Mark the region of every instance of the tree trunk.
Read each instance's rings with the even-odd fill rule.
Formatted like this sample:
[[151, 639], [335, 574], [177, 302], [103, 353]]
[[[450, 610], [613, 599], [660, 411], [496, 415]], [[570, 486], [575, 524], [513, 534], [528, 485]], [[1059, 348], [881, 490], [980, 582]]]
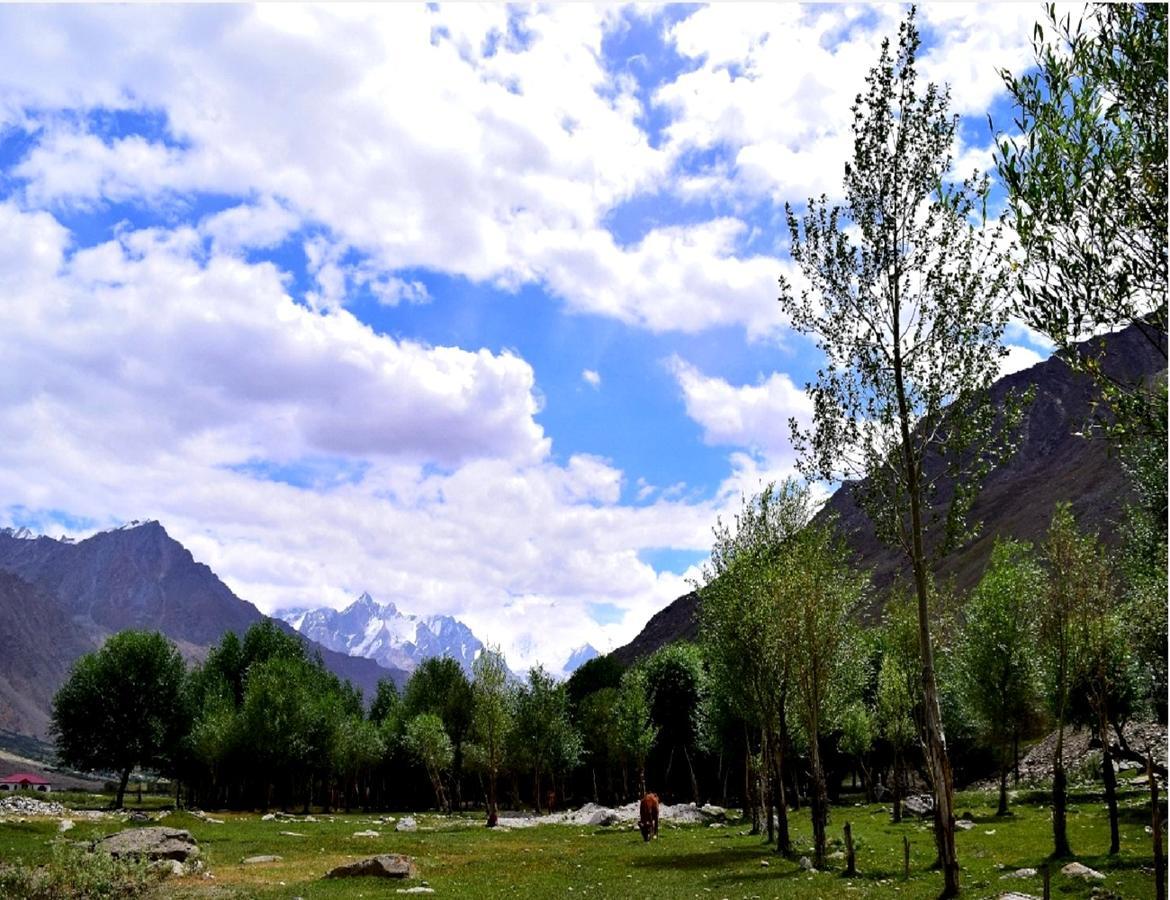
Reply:
[[[1165, 859], [1163, 851], [1163, 826], [1157, 777], [1151, 764], [1147, 768], [1151, 798], [1152, 820], [1151, 824], [1154, 865], [1154, 878], [1156, 889], [1156, 900], [1166, 900], [1166, 885], [1167, 881]], [[1153, 748], [1148, 748], [1147, 753], [1148, 758], [1152, 760], [1154, 755]]]
[[895, 747], [894, 755], [892, 783], [893, 805], [893, 823], [899, 823], [902, 821], [902, 788], [901, 755]]
[[1056, 748], [1054, 754], [1053, 787], [1053, 819], [1054, 857], [1059, 859], [1073, 856], [1068, 840], [1066, 816], [1067, 790], [1066, 776], [1063, 763], [1063, 747], [1064, 727], [1063, 718], [1058, 723]]
[[941, 716], [930, 631], [928, 573], [923, 538], [922, 503], [919, 464], [911, 440], [911, 425], [904, 381], [900, 326], [899, 275], [895, 271], [893, 281], [894, 373], [901, 435], [903, 468], [910, 507], [911, 529], [911, 559], [917, 596], [919, 646], [921, 657], [927, 757], [932, 782], [937, 818], [936, 840], [944, 877], [943, 898], [959, 894], [959, 866], [955, 842], [953, 781]]
[[496, 790], [496, 784], [497, 778], [495, 770], [489, 772], [488, 779], [487, 804], [488, 810], [487, 827], [495, 827], [498, 823], [498, 812]]
[[1102, 739], [1102, 763], [1105, 798], [1109, 815], [1110, 833], [1110, 842], [1109, 855], [1119, 854], [1120, 846], [1118, 815], [1118, 807], [1116, 779], [1109, 739], [1108, 728], [1103, 715], [1100, 728]]
[[534, 770], [534, 805], [536, 814], [540, 816], [543, 812], [540, 796], [541, 780], [541, 774], [538, 766]]
[[1007, 755], [1008, 749], [1005, 745], [1001, 750], [999, 790], [999, 796], [998, 805], [996, 813], [997, 816], [1005, 816], [1009, 814], [1008, 804], [1007, 781], [1007, 777], [1009, 765], [1009, 760]]
[[123, 809], [124, 796], [130, 773], [132, 767], [128, 766], [122, 770], [115, 800], [114, 809]]
[[683, 748], [685, 762], [686, 760], [691, 785], [693, 801], [697, 806], [699, 803], [699, 792], [696, 775], [688, 752], [685, 744]]
[[814, 727], [810, 736], [810, 757], [812, 782], [810, 786], [811, 816], [814, 841], [814, 866], [818, 869], [823, 869], [825, 864], [827, 815], [828, 801], [824, 774], [818, 746], [819, 742]]
[[761, 796], [766, 825], [767, 840], [770, 845], [775, 841], [775, 819], [773, 815], [774, 799], [773, 793], [774, 789], [771, 783], [772, 769], [772, 751], [770, 737], [764, 731], [761, 741], [761, 754], [762, 770], [760, 774]]
[[787, 810], [787, 803], [786, 792], [783, 777], [783, 768], [784, 748], [782, 736], [774, 756], [775, 771], [773, 780], [775, 785], [777, 813], [777, 835], [776, 848], [778, 853], [787, 856], [792, 855], [792, 849]]

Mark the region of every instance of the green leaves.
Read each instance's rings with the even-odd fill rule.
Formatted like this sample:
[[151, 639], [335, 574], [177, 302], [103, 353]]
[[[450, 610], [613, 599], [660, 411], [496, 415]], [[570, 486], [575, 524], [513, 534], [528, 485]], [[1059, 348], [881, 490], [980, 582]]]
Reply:
[[185, 668], [177, 648], [160, 633], [127, 630], [110, 637], [98, 652], [82, 656], [53, 700], [52, 728], [61, 760], [82, 770], [104, 769], [127, 770], [136, 766], [160, 767], [175, 759], [189, 724], [184, 688]]

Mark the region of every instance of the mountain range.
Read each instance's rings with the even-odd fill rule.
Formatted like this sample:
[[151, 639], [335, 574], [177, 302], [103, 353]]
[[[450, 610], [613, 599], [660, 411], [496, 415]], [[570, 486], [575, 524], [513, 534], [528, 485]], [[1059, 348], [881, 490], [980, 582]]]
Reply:
[[[364, 592], [351, 605], [339, 611], [329, 608], [280, 610], [274, 614], [310, 640], [335, 651], [371, 659], [383, 665], [411, 672], [424, 660], [433, 657], [451, 657], [470, 677], [472, 662], [484, 648], [484, 644], [466, 624], [451, 616], [439, 615], [423, 617], [402, 612], [393, 602], [379, 602]], [[572, 650], [558, 674], [568, 675], [600, 653], [592, 645], [586, 644]], [[515, 680], [523, 680], [523, 674], [512, 672]]]
[[329, 608], [281, 610], [275, 614], [307, 638], [333, 650], [353, 656], [369, 658], [384, 666], [412, 671], [428, 657], [445, 656], [455, 659], [469, 676], [473, 661], [485, 646], [465, 624], [450, 616], [438, 615], [423, 618], [401, 612], [392, 602], [380, 603], [364, 592], [360, 597], [342, 611]]
[[[188, 661], [199, 661], [228, 630], [240, 634], [266, 617], [254, 606], [236, 596], [206, 565], [196, 562], [188, 550], [168, 535], [161, 523], [150, 521], [99, 533], [78, 542], [35, 535], [24, 529], [0, 529], [0, 708], [0, 729], [44, 738], [48, 732], [52, 696], [67, 677], [72, 664], [80, 655], [98, 648], [108, 635], [126, 628], [157, 630], [172, 639]], [[309, 642], [309, 652], [319, 652], [326, 667], [371, 695], [379, 679], [389, 677], [401, 686], [408, 673]]]
[[[952, 581], [961, 593], [971, 588], [983, 573], [997, 535], [1035, 543], [1042, 542], [1057, 502], [1068, 501], [1078, 522], [1098, 532], [1102, 540], [1112, 546], [1120, 539], [1117, 527], [1132, 496], [1125, 474], [1106, 440], [1089, 434], [1098, 394], [1092, 379], [1072, 369], [1062, 357], [1055, 355], [1029, 368], [1003, 377], [992, 386], [990, 401], [1001, 409], [1009, 396], [1033, 387], [1035, 394], [1018, 427], [1016, 452], [988, 476], [968, 518], [981, 524], [979, 535], [940, 559], [934, 566], [935, 577]], [[870, 572], [873, 589], [865, 616], [872, 621], [879, 615], [889, 586], [898, 576], [909, 573], [909, 561], [900, 550], [878, 541], [871, 522], [853, 497], [856, 485], [846, 482], [833, 494], [817, 516], [833, 518], [852, 549], [856, 566]], [[1133, 326], [1086, 342], [1077, 351], [1101, 358], [1104, 373], [1122, 382], [1135, 383], [1166, 377], [1165, 346], [1161, 353]], [[696, 638], [699, 595], [691, 591], [658, 612], [630, 643], [612, 652], [626, 666], [673, 641]], [[937, 456], [926, 460], [928, 475], [940, 472], [945, 461]], [[940, 497], [947, 500], [953, 487], [942, 477]], [[936, 546], [940, 533], [928, 533], [928, 546]]]
[[[125, 628], [159, 630], [173, 640], [188, 660], [198, 662], [227, 631], [240, 633], [265, 618], [256, 607], [235, 595], [207, 566], [200, 563], [153, 520], [99, 533], [80, 541], [36, 536], [26, 530], [0, 529], [0, 731], [47, 737], [52, 697], [78, 657], [99, 647], [108, 635]], [[1092, 382], [1057, 357], [1001, 379], [992, 389], [992, 402], [1002, 405], [1009, 393], [1033, 387], [1036, 394], [1020, 425], [1018, 452], [989, 476], [971, 514], [982, 523], [981, 535], [942, 559], [934, 570], [964, 591], [979, 579], [997, 534], [1035, 542], [1044, 536], [1056, 501], [1069, 500], [1077, 518], [1113, 544], [1130, 493], [1122, 468], [1105, 441], [1085, 435], [1096, 397]], [[363, 594], [345, 610], [285, 610], [280, 626], [302, 637], [328, 668], [371, 695], [379, 678], [389, 677], [400, 686], [423, 658], [448, 654], [467, 669], [484, 644], [464, 624], [449, 616], [415, 617]], [[835, 517], [860, 566], [870, 571], [875, 589], [867, 617], [878, 616], [886, 587], [908, 566], [897, 551], [880, 543], [853, 496], [854, 486], [846, 482], [818, 515]], [[695, 637], [698, 597], [692, 591], [657, 613], [631, 643], [612, 652], [626, 665], [671, 641]], [[1125, 380], [1165, 378], [1165, 359], [1131, 329], [1089, 342], [1088, 352], [1103, 352], [1106, 371]], [[588, 644], [573, 651], [562, 668], [567, 675], [598, 653]]]

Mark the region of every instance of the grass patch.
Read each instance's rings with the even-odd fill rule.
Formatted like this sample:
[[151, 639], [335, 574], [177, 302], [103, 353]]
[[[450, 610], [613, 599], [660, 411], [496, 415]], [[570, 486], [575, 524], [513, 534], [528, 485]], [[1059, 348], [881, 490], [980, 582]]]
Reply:
[[[160, 824], [190, 829], [199, 840], [212, 880], [196, 876], [167, 881], [159, 896], [186, 898], [389, 898], [404, 884], [373, 879], [322, 881], [323, 874], [334, 866], [381, 851], [414, 856], [421, 876], [440, 898], [721, 898], [936, 897], [942, 877], [929, 869], [935, 857], [929, 824], [915, 819], [892, 825], [886, 806], [835, 807], [830, 826], [831, 850], [839, 848], [843, 822], [853, 822], [859, 876], [845, 880], [843, 860], [831, 860], [828, 872], [808, 873], [796, 861], [779, 857], [741, 822], [718, 828], [663, 824], [660, 840], [645, 844], [633, 826], [607, 828], [555, 825], [508, 831], [486, 830], [479, 816], [416, 815], [420, 830], [399, 834], [380, 815], [316, 815], [317, 821], [262, 821], [258, 813], [217, 813], [221, 826], [181, 812], [168, 815]], [[976, 828], [957, 833], [965, 897], [985, 898], [1011, 890], [1040, 895], [1040, 878], [1001, 879], [1006, 872], [1043, 865], [1051, 846], [1050, 812], [1041, 804], [1016, 804], [1012, 817], [995, 818], [995, 795], [962, 793], [958, 808], [975, 814]], [[1116, 897], [1153, 897], [1151, 843], [1141, 815], [1126, 816], [1121, 823], [1122, 853], [1107, 858], [1108, 823], [1103, 804], [1077, 803], [1069, 814], [1070, 841], [1082, 862], [1107, 874], [1101, 888]], [[0, 823], [0, 858], [38, 865], [53, 859], [57, 820]], [[69, 839], [90, 839], [125, 828], [121, 821], [79, 821]], [[799, 854], [811, 855], [811, 828], [805, 810], [792, 816], [793, 839]], [[1094, 886], [1053, 874], [1053, 897], [1086, 897]], [[902, 836], [911, 841], [911, 878], [902, 881]], [[242, 866], [241, 858], [264, 854], [282, 855], [281, 862]], [[1124, 794], [1136, 813], [1141, 809], [1141, 794], [1135, 791]], [[354, 831], [379, 830], [378, 838], [356, 838]]]

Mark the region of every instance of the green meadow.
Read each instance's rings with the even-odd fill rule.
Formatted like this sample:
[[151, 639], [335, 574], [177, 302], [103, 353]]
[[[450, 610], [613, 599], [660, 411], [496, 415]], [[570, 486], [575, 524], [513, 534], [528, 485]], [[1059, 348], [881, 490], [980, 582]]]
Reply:
[[[843, 851], [842, 825], [852, 823], [859, 874], [846, 879], [843, 858], [833, 858], [827, 871], [807, 872], [797, 860], [780, 857], [741, 820], [719, 826], [662, 824], [660, 839], [645, 844], [633, 825], [607, 827], [554, 825], [488, 831], [478, 815], [415, 815], [419, 831], [398, 833], [384, 815], [354, 813], [263, 821], [259, 813], [216, 813], [221, 825], [184, 812], [170, 812], [156, 824], [189, 829], [199, 841], [209, 877], [171, 878], [149, 889], [147, 896], [187, 898], [396, 898], [401, 888], [426, 885], [436, 898], [732, 898], [936, 897], [942, 878], [930, 868], [935, 855], [929, 823], [911, 817], [895, 826], [885, 805], [834, 807], [830, 823], [831, 851]], [[995, 817], [995, 794], [959, 793], [959, 810], [973, 814], [974, 827], [957, 833], [964, 897], [995, 897], [1012, 890], [1040, 898], [1041, 876], [1003, 878], [1018, 869], [1043, 867], [1052, 844], [1044, 792], [1020, 791], [1011, 817]], [[1053, 863], [1050, 889], [1053, 897], [1141, 898], [1154, 896], [1148, 795], [1135, 785], [1122, 790], [1121, 854], [1108, 858], [1108, 820], [1099, 794], [1072, 792], [1069, 814], [1069, 834], [1077, 860], [1107, 876], [1103, 882], [1087, 882], [1062, 875]], [[129, 826], [113, 819], [82, 820], [62, 837], [55, 818], [0, 822], [0, 855], [3, 865], [33, 867], [53, 861], [55, 844], [96, 838]], [[376, 879], [324, 880], [322, 876], [334, 866], [375, 853], [403, 853], [415, 859], [420, 875], [407, 882]], [[793, 813], [794, 843], [800, 853], [811, 854], [812, 835], [807, 812]], [[281, 855], [281, 862], [242, 865], [242, 858], [265, 854]], [[911, 842], [909, 880], [903, 874], [903, 837]], [[355, 831], [378, 830], [380, 837], [354, 837]]]

